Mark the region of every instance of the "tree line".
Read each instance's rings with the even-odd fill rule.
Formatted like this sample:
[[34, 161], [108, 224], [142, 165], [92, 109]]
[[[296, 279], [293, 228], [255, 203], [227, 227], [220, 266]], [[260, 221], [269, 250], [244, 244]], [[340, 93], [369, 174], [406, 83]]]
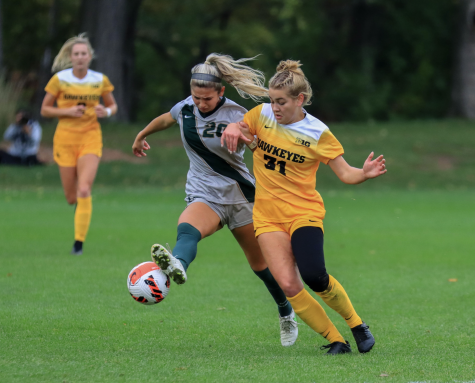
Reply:
[[[38, 108], [44, 93], [43, 88], [50, 76], [52, 59], [66, 39], [81, 32], [87, 32], [97, 53], [93, 68], [107, 74], [116, 87], [115, 94], [119, 107], [118, 120], [148, 120], [165, 111], [189, 94], [190, 69], [212, 52], [226, 53], [236, 58], [260, 55], [252, 66], [263, 70], [270, 79], [279, 60], [290, 58], [301, 60], [304, 70], [314, 89], [313, 103], [307, 108], [309, 112], [325, 120], [361, 120], [403, 118], [440, 118], [452, 115], [475, 119], [475, 79], [474, 70], [475, 48], [475, 0], [259, 0], [182, 0], [178, 2], [158, 0], [28, 0], [0, 1], [0, 66], [11, 80], [26, 79], [24, 99]], [[234, 100], [238, 97], [232, 90], [228, 93]], [[253, 107], [253, 102], [244, 101], [244, 106]]]

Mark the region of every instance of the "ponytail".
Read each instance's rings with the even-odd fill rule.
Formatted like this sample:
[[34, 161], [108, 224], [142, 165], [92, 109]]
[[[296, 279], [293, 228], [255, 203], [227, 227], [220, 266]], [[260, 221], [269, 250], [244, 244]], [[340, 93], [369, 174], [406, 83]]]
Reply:
[[[265, 81], [264, 75], [261, 71], [253, 69], [241, 63], [255, 59], [255, 57], [251, 58], [244, 58], [235, 60], [230, 56], [213, 53], [208, 55], [205, 62], [192, 68], [192, 79], [189, 85], [204, 88], [213, 88], [219, 92], [223, 86], [220, 80], [223, 80], [235, 88], [241, 97], [246, 98], [250, 98], [257, 102], [263, 97], [268, 97], [268, 92], [264, 85]], [[210, 76], [197, 76], [196, 74], [212, 75]]]

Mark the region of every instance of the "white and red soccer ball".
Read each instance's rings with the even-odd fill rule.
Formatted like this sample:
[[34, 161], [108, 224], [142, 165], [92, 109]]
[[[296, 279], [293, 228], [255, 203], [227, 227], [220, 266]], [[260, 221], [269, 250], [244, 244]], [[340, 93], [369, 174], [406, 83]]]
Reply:
[[131, 295], [136, 301], [146, 305], [151, 305], [161, 302], [168, 294], [170, 286], [170, 280], [168, 276], [162, 272], [159, 266], [152, 262], [143, 262], [132, 269], [129, 274], [127, 280], [127, 286]]

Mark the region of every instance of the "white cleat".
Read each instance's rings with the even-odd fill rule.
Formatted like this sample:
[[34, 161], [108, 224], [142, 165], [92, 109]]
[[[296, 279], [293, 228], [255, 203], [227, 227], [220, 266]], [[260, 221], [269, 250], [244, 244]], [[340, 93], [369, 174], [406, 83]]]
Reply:
[[151, 257], [154, 262], [160, 267], [162, 271], [170, 277], [175, 283], [180, 284], [184, 284], [187, 279], [186, 273], [184, 268], [180, 261], [171, 254], [171, 251], [168, 250], [163, 246], [159, 244], [154, 244], [151, 249]]
[[280, 317], [280, 326], [281, 342], [282, 346], [286, 347], [291, 346], [296, 342], [298, 335], [298, 324], [295, 319], [295, 314], [293, 310], [290, 315], [284, 317]]

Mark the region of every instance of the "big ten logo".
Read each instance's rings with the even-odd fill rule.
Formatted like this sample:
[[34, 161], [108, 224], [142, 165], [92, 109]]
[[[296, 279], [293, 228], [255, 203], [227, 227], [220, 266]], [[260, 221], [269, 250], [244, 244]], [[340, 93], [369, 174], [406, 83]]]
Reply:
[[295, 142], [300, 145], [307, 146], [305, 147], [310, 147], [310, 142], [308, 141], [306, 141], [298, 137], [297, 137]]

